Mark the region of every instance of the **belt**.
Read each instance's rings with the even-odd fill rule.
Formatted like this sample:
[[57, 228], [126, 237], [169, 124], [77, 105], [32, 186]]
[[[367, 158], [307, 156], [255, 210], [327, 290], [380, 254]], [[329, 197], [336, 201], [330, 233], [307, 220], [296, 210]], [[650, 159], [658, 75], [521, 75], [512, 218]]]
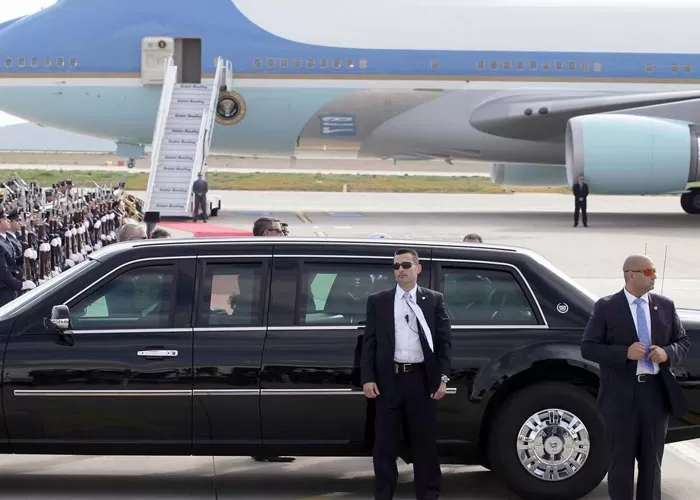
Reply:
[[636, 376], [637, 378], [637, 382], [642, 383], [649, 382], [647, 381], [655, 380], [657, 376], [656, 374], [641, 374]]
[[423, 369], [424, 364], [423, 362], [417, 363], [402, 363], [394, 362], [394, 372], [398, 374], [399, 373], [405, 373], [419, 370]]

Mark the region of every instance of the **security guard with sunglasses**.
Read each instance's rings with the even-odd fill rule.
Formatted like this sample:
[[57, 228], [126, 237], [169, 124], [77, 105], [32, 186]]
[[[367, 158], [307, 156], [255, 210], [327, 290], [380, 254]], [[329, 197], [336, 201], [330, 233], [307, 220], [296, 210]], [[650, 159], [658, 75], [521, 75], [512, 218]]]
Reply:
[[680, 417], [686, 413], [687, 405], [681, 388], [670, 370], [684, 361], [691, 345], [671, 299], [651, 292], [655, 286], [656, 272], [653, 262], [644, 255], [632, 255], [624, 261], [623, 270], [625, 287], [617, 293], [598, 300], [584, 332], [582, 343], [582, 357], [599, 364], [600, 370], [600, 387], [598, 397], [598, 407], [607, 429], [609, 451], [608, 490], [610, 500], [631, 500], [634, 496], [634, 464], [638, 463], [638, 474], [636, 500], [661, 500], [661, 467], [669, 415]]
[[433, 500], [438, 498], [441, 490], [441, 473], [437, 452], [437, 403], [446, 395], [451, 369], [451, 329], [442, 294], [416, 285], [422, 269], [417, 251], [405, 248], [395, 251], [393, 266], [397, 286], [368, 296], [366, 324], [362, 343], [361, 378], [365, 396], [375, 401], [375, 440], [373, 454], [375, 478], [375, 499], [393, 499], [398, 477], [397, 466], [397, 422], [404, 422], [414, 470], [416, 497], [420, 500]]

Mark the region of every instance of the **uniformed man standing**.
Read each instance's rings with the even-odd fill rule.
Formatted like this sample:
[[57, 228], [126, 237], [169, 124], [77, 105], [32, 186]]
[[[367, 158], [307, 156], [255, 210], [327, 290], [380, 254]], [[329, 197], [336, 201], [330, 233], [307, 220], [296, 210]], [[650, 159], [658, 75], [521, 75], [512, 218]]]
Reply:
[[194, 202], [194, 212], [193, 216], [194, 222], [197, 222], [200, 209], [201, 207], [203, 221], [207, 222], [207, 207], [206, 196], [208, 192], [208, 182], [202, 178], [203, 176], [201, 172], [198, 175], [198, 179], [193, 183]]
[[0, 306], [7, 304], [16, 298], [21, 290], [23, 283], [16, 267], [16, 259], [14, 246], [9, 239], [8, 233], [11, 228], [7, 213], [3, 212], [0, 215]]
[[10, 230], [6, 233], [8, 242], [10, 242], [15, 252], [15, 256], [16, 274], [20, 279], [24, 279], [24, 257], [22, 245], [20, 240], [21, 236], [20, 215], [19, 211], [15, 209], [9, 212], [8, 217], [10, 225]]

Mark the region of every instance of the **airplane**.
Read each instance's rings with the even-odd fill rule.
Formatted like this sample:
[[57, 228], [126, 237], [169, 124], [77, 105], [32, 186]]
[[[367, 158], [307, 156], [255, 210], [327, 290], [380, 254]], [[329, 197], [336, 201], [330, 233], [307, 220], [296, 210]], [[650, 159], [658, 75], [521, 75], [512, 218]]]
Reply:
[[357, 0], [341, 3], [324, 0], [60, 0], [40, 12], [0, 24], [0, 110], [35, 123], [117, 141], [117, 155], [137, 159], [152, 142], [161, 89], [155, 82], [164, 57], [173, 56], [182, 73], [202, 82], [212, 81], [217, 57], [230, 61], [234, 76], [218, 107], [211, 153], [289, 157], [309, 150], [391, 160], [483, 161], [492, 163], [491, 178], [496, 184], [570, 186], [583, 174], [592, 194], [680, 194], [680, 204], [685, 213], [700, 214], [700, 171], [697, 124], [700, 120], [700, 43], [695, 36], [700, 2], [675, 0]]

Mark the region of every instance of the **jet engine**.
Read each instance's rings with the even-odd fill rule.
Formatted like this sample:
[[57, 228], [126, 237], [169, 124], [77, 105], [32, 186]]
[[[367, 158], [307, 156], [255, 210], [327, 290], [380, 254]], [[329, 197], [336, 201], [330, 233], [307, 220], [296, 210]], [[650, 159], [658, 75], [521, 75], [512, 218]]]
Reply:
[[659, 194], [685, 191], [687, 183], [699, 180], [698, 161], [698, 140], [695, 124], [673, 120], [621, 114], [599, 114], [574, 117], [568, 121], [565, 140], [566, 154], [566, 170], [568, 185], [572, 185], [580, 175], [584, 176], [592, 194]]
[[529, 187], [550, 186], [554, 186], [558, 187], [568, 185], [566, 167], [562, 165], [520, 164], [515, 164], [493, 163], [491, 169], [491, 180], [494, 184], [501, 185]]

